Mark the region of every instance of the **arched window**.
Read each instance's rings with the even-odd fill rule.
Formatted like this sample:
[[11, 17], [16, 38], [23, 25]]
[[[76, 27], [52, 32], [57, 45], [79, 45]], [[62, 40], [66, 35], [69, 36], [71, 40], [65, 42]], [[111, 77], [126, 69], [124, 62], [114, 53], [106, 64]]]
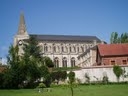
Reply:
[[57, 68], [59, 67], [59, 59], [60, 58], [56, 57], [54, 59], [54, 67]]
[[62, 61], [62, 63], [63, 67], [67, 67], [67, 58], [65, 56]]
[[47, 52], [48, 51], [48, 47], [47, 44], [44, 44], [44, 52]]
[[73, 48], [73, 52], [76, 52], [76, 49], [74, 45]]
[[65, 48], [65, 52], [68, 52], [68, 49], [66, 45]]
[[56, 46], [53, 46], [53, 52], [56, 52]]
[[79, 47], [77, 47], [77, 51], [79, 52]]
[[64, 47], [62, 45], [61, 49], [62, 47], [62, 52], [64, 52]]
[[70, 48], [70, 52], [72, 52], [72, 49], [70, 45], [69, 50]]
[[71, 59], [71, 67], [75, 67], [75, 58], [73, 56]]
[[84, 52], [84, 49], [81, 45], [81, 51]]

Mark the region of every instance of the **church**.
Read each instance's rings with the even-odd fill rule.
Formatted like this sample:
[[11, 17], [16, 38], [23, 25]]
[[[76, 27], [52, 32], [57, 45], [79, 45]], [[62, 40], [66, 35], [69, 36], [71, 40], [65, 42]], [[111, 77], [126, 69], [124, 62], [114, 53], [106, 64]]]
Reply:
[[98, 38], [95, 36], [83, 36], [63, 35], [48, 35], [40, 34], [42, 35], [36, 34], [29, 34], [26, 29], [24, 14], [22, 13], [20, 16], [20, 20], [17, 34], [14, 37], [14, 46], [18, 45], [19, 47], [19, 54], [22, 54], [23, 52], [22, 47], [23, 49], [23, 44], [30, 36], [34, 36], [38, 41], [42, 51], [41, 54], [43, 56], [49, 56], [54, 63], [54, 67], [56, 68], [61, 67], [73, 67], [77, 66], [81, 69], [73, 70], [75, 73], [75, 78], [79, 79], [80, 81], [84, 83], [86, 80], [85, 75], [87, 75], [90, 79], [91, 83], [92, 82], [102, 81], [104, 77], [108, 77], [110, 82], [117, 82], [117, 79], [114, 73], [113, 72], [113, 65], [119, 64], [119, 66], [121, 66], [125, 72], [124, 76], [121, 77], [120, 81], [128, 81], [128, 78], [124, 78], [125, 74], [126, 76], [128, 72], [128, 44], [106, 44]]
[[53, 66], [58, 67], [70, 67], [81, 66], [77, 63], [79, 63], [78, 56], [79, 56], [83, 53], [88, 49], [93, 47], [98, 44], [101, 43], [101, 40], [95, 36], [81, 36], [65, 35], [48, 35], [40, 34], [42, 35], [34, 34], [29, 34], [27, 31], [25, 21], [24, 14], [22, 13], [21, 12], [19, 24], [18, 31], [14, 38], [14, 46], [18, 44], [19, 48], [19, 54], [22, 54], [23, 52], [22, 47], [22, 43], [31, 36], [33, 36], [38, 40], [40, 47], [41, 45], [42, 52], [42, 56], [46, 56], [50, 57], [52, 61], [53, 61], [55, 65]]

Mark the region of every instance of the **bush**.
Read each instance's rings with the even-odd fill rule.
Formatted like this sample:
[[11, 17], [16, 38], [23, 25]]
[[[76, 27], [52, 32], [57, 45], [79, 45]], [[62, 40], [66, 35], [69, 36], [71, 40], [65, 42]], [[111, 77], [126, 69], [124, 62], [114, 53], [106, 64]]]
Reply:
[[44, 83], [39, 83], [38, 88], [45, 88], [46, 87]]
[[123, 74], [123, 71], [120, 66], [116, 65], [113, 66], [113, 71], [117, 78], [118, 83], [119, 81], [120, 76]]
[[89, 83], [90, 83], [90, 78], [88, 73], [85, 73], [86, 82]]
[[103, 76], [103, 78], [102, 82], [106, 84], [108, 83], [108, 77], [107, 76]]
[[52, 77], [52, 81], [57, 83], [58, 85], [59, 80], [65, 80], [67, 77], [67, 72], [65, 71], [58, 71], [56, 72], [52, 72], [51, 77]]

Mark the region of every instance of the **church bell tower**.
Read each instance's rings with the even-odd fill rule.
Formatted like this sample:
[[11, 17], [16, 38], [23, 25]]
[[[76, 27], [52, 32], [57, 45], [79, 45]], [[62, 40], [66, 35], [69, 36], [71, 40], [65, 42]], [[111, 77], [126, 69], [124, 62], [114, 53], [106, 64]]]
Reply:
[[30, 38], [29, 37], [29, 36], [26, 29], [25, 21], [23, 12], [21, 12], [20, 17], [19, 26], [18, 27], [18, 31], [14, 38], [14, 45], [15, 47], [18, 43], [18, 45], [22, 45], [23, 41]]

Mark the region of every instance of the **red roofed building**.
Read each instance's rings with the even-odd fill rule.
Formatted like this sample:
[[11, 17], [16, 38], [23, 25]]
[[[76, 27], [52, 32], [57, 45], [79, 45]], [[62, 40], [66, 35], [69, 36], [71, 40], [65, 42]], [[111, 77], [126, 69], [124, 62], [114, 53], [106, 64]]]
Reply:
[[97, 52], [96, 61], [98, 65], [127, 65], [128, 63], [128, 43], [124, 43], [126, 44], [99, 44], [97, 47]]

